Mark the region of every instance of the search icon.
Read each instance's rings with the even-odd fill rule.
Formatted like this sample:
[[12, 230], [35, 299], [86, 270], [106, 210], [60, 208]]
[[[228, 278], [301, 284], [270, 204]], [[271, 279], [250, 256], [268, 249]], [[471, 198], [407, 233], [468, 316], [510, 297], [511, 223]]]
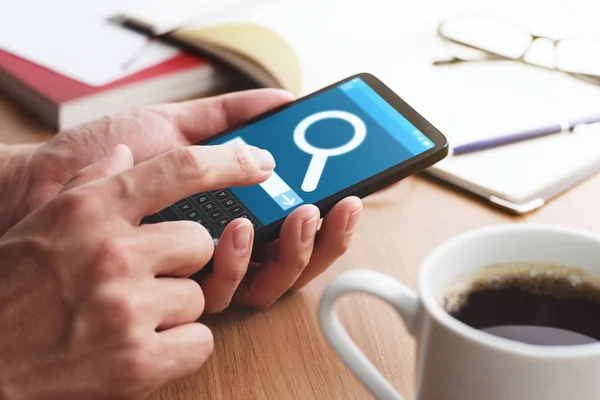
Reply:
[[[344, 111], [334, 110], [329, 110], [316, 113], [309, 116], [304, 119], [296, 126], [293, 136], [294, 141], [300, 150], [313, 156], [311, 160], [301, 187], [304, 192], [313, 192], [317, 187], [325, 166], [328, 157], [341, 155], [349, 152], [355, 149], [362, 143], [366, 136], [366, 125], [360, 118], [353, 114]], [[336, 118], [344, 120], [350, 123], [354, 129], [354, 133], [352, 139], [342, 146], [326, 149], [316, 147], [308, 143], [306, 139], [306, 131], [313, 123], [330, 118]]]

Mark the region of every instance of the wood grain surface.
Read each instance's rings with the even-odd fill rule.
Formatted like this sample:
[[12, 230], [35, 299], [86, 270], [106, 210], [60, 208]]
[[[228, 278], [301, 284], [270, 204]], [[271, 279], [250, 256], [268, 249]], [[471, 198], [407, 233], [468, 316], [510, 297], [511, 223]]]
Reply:
[[[513, 217], [422, 177], [412, 177], [366, 199], [363, 216], [358, 226], [355, 240], [349, 252], [330, 269], [304, 289], [286, 296], [269, 309], [261, 312], [233, 310], [203, 319], [215, 335], [215, 351], [207, 364], [197, 373], [166, 386], [153, 396], [153, 400], [190, 399], [279, 399], [370, 399], [369, 394], [337, 358], [323, 339], [316, 320], [316, 311], [319, 298], [326, 285], [343, 271], [358, 268], [375, 269], [391, 275], [414, 288], [420, 262], [428, 252], [448, 238], [469, 230], [494, 224], [528, 221], [558, 224], [600, 232], [600, 176], [597, 175], [555, 200], [542, 209], [526, 217]], [[341, 299], [339, 309], [342, 321], [364, 352], [408, 400], [413, 399], [414, 375], [414, 340], [405, 331], [400, 320], [388, 306], [362, 294]], [[30, 116], [0, 97], [0, 143], [22, 143], [48, 140], [54, 134]]]

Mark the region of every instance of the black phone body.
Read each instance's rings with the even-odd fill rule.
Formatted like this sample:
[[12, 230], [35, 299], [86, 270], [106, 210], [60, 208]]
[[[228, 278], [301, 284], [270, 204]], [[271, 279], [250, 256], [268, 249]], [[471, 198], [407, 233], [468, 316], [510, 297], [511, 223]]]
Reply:
[[270, 151], [276, 162], [274, 174], [262, 184], [248, 187], [237, 187], [199, 193], [181, 200], [155, 214], [145, 218], [141, 223], [155, 223], [163, 221], [187, 219], [202, 223], [216, 240], [231, 220], [241, 217], [250, 219], [255, 227], [254, 247], [259, 247], [276, 239], [285, 218], [296, 208], [304, 204], [314, 204], [319, 208], [323, 217], [338, 202], [348, 196], [365, 197], [385, 187], [435, 164], [448, 154], [448, 141], [438, 130], [377, 78], [366, 72], [349, 77], [290, 103], [269, 111], [233, 128], [223, 132], [199, 144], [212, 145], [235, 141], [250, 144]]

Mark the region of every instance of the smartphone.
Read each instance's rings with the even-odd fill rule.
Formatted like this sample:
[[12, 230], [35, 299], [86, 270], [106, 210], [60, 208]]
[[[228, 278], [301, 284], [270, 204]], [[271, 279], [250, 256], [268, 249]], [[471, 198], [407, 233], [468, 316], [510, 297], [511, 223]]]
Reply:
[[229, 221], [238, 218], [248, 218], [255, 227], [255, 246], [261, 246], [276, 239], [285, 218], [296, 208], [309, 203], [318, 206], [323, 217], [341, 199], [353, 195], [362, 198], [432, 165], [445, 157], [448, 152], [448, 143], [443, 135], [388, 87], [371, 74], [361, 72], [304, 97], [254, 118], [239, 126], [221, 133], [200, 144], [212, 145], [233, 142], [245, 143], [270, 151], [277, 164], [271, 177], [261, 184], [247, 187], [233, 187], [195, 194], [179, 201], [155, 214], [145, 218], [141, 223], [181, 220], [191, 220], [202, 224], [217, 241]]

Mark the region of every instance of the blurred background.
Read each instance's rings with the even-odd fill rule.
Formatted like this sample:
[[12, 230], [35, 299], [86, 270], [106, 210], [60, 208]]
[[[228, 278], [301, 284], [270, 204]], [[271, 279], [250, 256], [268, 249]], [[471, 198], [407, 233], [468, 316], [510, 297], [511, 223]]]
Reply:
[[[444, 1], [438, 0], [413, 1], [381, 0], [360, 1], [356, 0], [234, 0], [212, 1], [203, 0], [145, 1], [137, 0], [93, 2], [80, 2], [72, 0], [0, 0], [0, 49], [58, 71], [77, 81], [93, 86], [109, 83], [111, 78], [123, 78], [108, 71], [120, 62], [125, 63], [143, 47], [144, 40], [141, 36], [132, 41], [132, 33], [109, 24], [108, 17], [120, 13], [131, 15], [162, 29], [247, 22], [266, 27], [286, 39], [297, 56], [301, 73], [301, 86], [298, 95], [305, 94], [358, 71], [367, 71], [375, 74], [403, 95], [416, 96], [415, 101], [421, 101], [421, 95], [412, 92], [425, 92], [428, 99], [440, 95], [426, 82], [432, 77], [417, 74], [420, 68], [430, 67], [435, 60], [443, 59], [454, 52], [440, 37], [438, 29], [441, 22], [461, 16], [480, 17], [510, 21], [520, 25], [515, 33], [503, 28], [486, 30], [489, 24], [451, 26], [449, 32], [493, 49], [517, 47], [517, 54], [523, 43], [518, 37], [524, 28], [533, 34], [557, 39], [600, 35], [597, 19], [599, 12], [597, 4], [590, 0], [517, 0], [495, 1], [459, 0]], [[132, 73], [172, 55], [174, 51], [155, 43], [154, 48], [145, 50], [136, 68], [129, 69]], [[86, 80], [84, 76], [91, 69], [104, 67], [105, 75], [100, 71], [98, 80]], [[541, 43], [535, 50], [548, 51], [548, 43]], [[518, 89], [519, 82], [504, 82]], [[63, 63], [70, 65], [69, 70], [60, 69]], [[414, 83], [418, 89], [402, 87]], [[542, 58], [549, 59], [548, 52]]]
[[419, 0], [303, 0], [109, 0], [95, 3], [72, 0], [0, 0], [0, 109], [10, 114], [10, 118], [0, 118], [0, 140], [6, 143], [46, 140], [59, 130], [132, 106], [182, 100], [255, 87], [279, 87], [301, 96], [358, 72], [372, 72], [447, 136], [453, 150], [498, 137], [532, 131], [577, 131], [596, 126], [570, 138], [560, 135], [447, 159], [430, 170], [435, 176], [486, 198], [494, 196], [514, 211], [526, 212], [600, 169], [600, 123], [600, 100], [600, 44], [599, 5], [591, 0]]
[[[255, 87], [280, 87], [301, 96], [358, 72], [369, 72], [377, 76], [448, 137], [452, 149], [483, 140], [554, 126], [572, 128], [600, 120], [600, 44], [599, 5], [591, 0], [517, 0], [495, 1], [467, 0], [366, 0], [214, 0], [111, 0], [100, 2], [84, 2], [73, 0], [0, 0], [0, 108], [18, 110], [19, 119], [0, 119], [4, 143], [45, 140], [57, 131], [130, 106], [182, 100]], [[549, 198], [600, 169], [599, 135], [593, 133], [572, 138], [554, 137], [450, 158], [431, 169], [438, 177], [486, 197], [494, 196], [524, 212], [539, 206], [539, 198]], [[20, 130], [18, 137], [6, 132]]]

